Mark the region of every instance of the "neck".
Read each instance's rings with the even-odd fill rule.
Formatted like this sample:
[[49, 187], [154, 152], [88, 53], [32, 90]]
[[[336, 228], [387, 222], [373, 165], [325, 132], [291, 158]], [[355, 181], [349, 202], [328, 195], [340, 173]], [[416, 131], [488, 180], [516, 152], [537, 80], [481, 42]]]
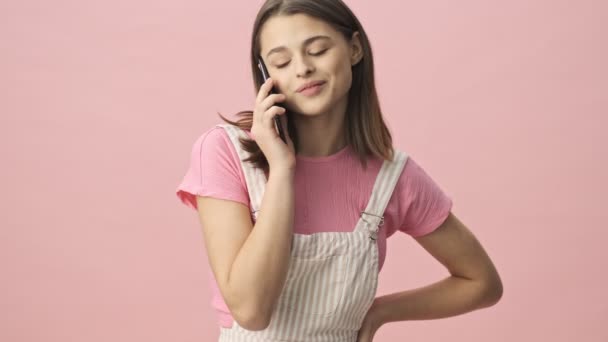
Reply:
[[299, 145], [297, 154], [309, 157], [319, 157], [332, 155], [345, 147], [346, 143], [344, 123], [345, 111], [339, 111], [338, 113], [324, 114], [322, 115], [310, 116], [299, 114], [294, 115], [295, 125], [297, 132]]

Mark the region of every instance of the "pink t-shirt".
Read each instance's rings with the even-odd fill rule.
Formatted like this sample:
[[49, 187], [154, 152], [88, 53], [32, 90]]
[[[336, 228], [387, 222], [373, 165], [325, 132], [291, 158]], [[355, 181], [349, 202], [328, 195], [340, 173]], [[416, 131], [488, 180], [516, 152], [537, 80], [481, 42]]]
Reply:
[[[382, 165], [382, 159], [370, 159], [365, 170], [354, 153], [348, 146], [332, 155], [321, 157], [309, 157], [296, 155], [296, 168], [294, 177], [295, 195], [295, 212], [294, 233], [305, 234], [320, 232], [350, 232], [354, 230], [361, 211], [365, 210], [377, 175]], [[235, 201], [250, 206], [245, 177], [236, 151], [227, 133], [222, 127], [214, 126], [199, 137], [192, 147], [189, 168], [175, 192], [182, 202], [193, 209], [197, 209], [196, 195]], [[381, 271], [386, 255], [386, 239], [398, 231], [416, 237], [431, 233], [446, 219], [452, 207], [452, 200], [409, 155], [406, 163], [384, 213], [384, 223], [378, 234], [379, 256], [379, 268]], [[213, 274], [210, 269], [211, 288], [213, 293], [212, 304], [218, 313], [220, 326], [232, 327], [232, 317], [221, 295]]]

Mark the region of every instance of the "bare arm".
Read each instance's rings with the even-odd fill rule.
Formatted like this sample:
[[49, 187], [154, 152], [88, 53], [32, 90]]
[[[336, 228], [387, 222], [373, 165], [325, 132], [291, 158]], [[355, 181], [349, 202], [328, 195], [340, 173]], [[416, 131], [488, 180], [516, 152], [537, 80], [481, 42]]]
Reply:
[[251, 220], [249, 208], [237, 202], [197, 196], [199, 216], [211, 267], [223, 297], [235, 320], [243, 327], [250, 330], [262, 330], [268, 326], [271, 315], [284, 284], [288, 270], [293, 232], [295, 195], [293, 181], [293, 170], [277, 169], [270, 172], [257, 221], [254, 226]]
[[391, 294], [376, 298], [371, 309], [371, 319], [376, 328], [386, 323], [407, 320], [428, 320], [454, 316], [496, 304], [502, 296], [503, 286], [499, 275], [492, 261], [482, 246], [473, 234], [451, 211], [448, 217], [434, 232], [414, 239], [437, 260], [449, 270], [451, 276], [432, 284], [419, 288]]

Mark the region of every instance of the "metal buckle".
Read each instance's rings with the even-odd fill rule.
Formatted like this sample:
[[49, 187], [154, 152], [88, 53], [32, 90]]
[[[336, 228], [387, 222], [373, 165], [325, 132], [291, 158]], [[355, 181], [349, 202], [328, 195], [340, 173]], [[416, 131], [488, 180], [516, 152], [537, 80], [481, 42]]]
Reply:
[[375, 225], [374, 224], [366, 220], [363, 216], [363, 214], [366, 214], [380, 218], [380, 222], [377, 224], [375, 229], [371, 230], [369, 230], [369, 236], [372, 241], [376, 241], [377, 239], [377, 234], [380, 228], [384, 223], [384, 216], [380, 216], [361, 211], [360, 216], [361, 214], [361, 219], [362, 219], [367, 223], [373, 227]]
[[372, 214], [362, 211], [360, 213], [362, 219], [366, 222], [370, 224], [374, 224], [364, 219], [362, 215], [365, 214], [373, 216], [378, 217], [380, 218], [380, 222], [379, 222], [378, 226], [382, 226], [384, 223], [384, 216], [380, 216]]

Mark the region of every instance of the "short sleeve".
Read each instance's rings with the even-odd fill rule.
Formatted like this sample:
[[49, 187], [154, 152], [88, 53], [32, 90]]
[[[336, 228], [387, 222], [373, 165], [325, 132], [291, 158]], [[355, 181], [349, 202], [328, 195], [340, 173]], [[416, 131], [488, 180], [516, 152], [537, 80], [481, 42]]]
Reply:
[[238, 155], [224, 128], [215, 126], [200, 136], [194, 143], [191, 150], [189, 165], [187, 170], [176, 190], [177, 197], [190, 208], [197, 209], [196, 195], [205, 196], [240, 202], [249, 207], [249, 197], [244, 176], [241, 167]]
[[402, 222], [399, 230], [413, 237], [417, 237], [425, 235], [432, 232], [442, 224], [448, 216], [452, 208], [452, 200], [417, 162], [408, 156], [400, 181], [403, 187], [401, 194], [402, 198], [400, 211], [402, 218]]

